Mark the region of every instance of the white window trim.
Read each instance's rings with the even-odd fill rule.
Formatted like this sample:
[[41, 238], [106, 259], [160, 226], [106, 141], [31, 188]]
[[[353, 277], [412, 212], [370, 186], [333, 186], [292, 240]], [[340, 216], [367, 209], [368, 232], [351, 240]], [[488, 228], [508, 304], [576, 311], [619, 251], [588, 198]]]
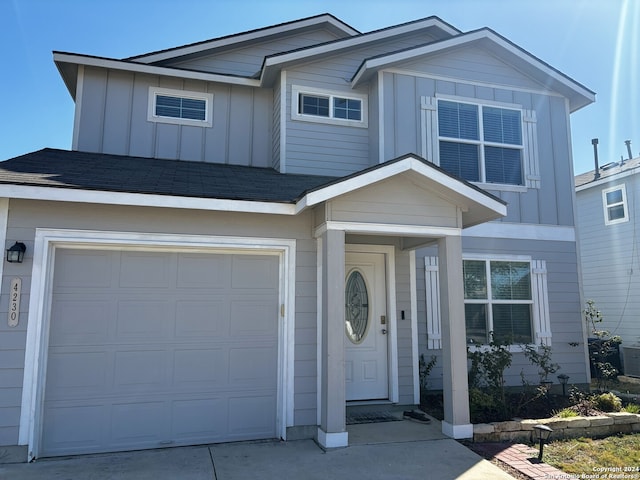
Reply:
[[[529, 188], [540, 188], [541, 179], [538, 156], [537, 133], [537, 119], [535, 110], [526, 110], [522, 105], [509, 103], [436, 93], [433, 97], [421, 96], [422, 144], [422, 156], [439, 166], [439, 144], [440, 140], [438, 122], [437, 101], [442, 100], [484, 106], [516, 110], [521, 112], [522, 144], [522, 163], [523, 185], [492, 183], [486, 183], [482, 181], [485, 177], [484, 160], [484, 149], [480, 149], [483, 160], [482, 176], [480, 180], [472, 183], [486, 190], [524, 192]], [[458, 142], [461, 139], [450, 139]]]
[[[614, 187], [608, 188], [602, 190], [603, 208], [604, 217], [605, 225], [611, 225], [628, 222], [629, 220], [628, 208], [626, 192], [626, 188], [625, 184], [621, 184]], [[624, 217], [612, 220], [609, 220], [608, 210], [611, 208], [622, 204], [624, 211]], [[622, 201], [620, 202], [609, 204], [607, 202], [607, 193], [613, 192], [621, 189], [622, 195]]]
[[[463, 260], [504, 261], [511, 261], [530, 262], [531, 266], [532, 320], [532, 345], [543, 345], [551, 346], [551, 333], [547, 277], [546, 261], [533, 259], [529, 256], [507, 255], [499, 255], [463, 254]], [[427, 349], [432, 350], [441, 349], [441, 316], [439, 301], [439, 276], [438, 257], [424, 256], [425, 270], [425, 280], [427, 323]], [[509, 350], [514, 353], [523, 351], [521, 345], [514, 344], [509, 346]], [[488, 345], [468, 346], [473, 350], [488, 350]]]
[[[206, 127], [212, 127], [213, 123], [213, 117], [212, 113], [213, 103], [213, 94], [209, 93], [188, 91], [150, 86], [148, 96], [148, 105], [147, 120], [151, 122]], [[163, 95], [181, 98], [185, 98], [205, 101], [205, 120], [201, 120], [187, 119], [172, 117], [159, 116], [155, 114], [156, 106], [156, 99], [158, 95]]]
[[[343, 92], [296, 85], [292, 85], [291, 102], [291, 119], [295, 120], [336, 125], [350, 126], [364, 128], [368, 127], [368, 96], [351, 92]], [[299, 113], [299, 99], [301, 94], [307, 94], [315, 96], [321, 96], [330, 98], [330, 117], [325, 117]], [[333, 117], [333, 100], [335, 97], [361, 101], [361, 112], [362, 116], [361, 120], [352, 120], [337, 118]]]

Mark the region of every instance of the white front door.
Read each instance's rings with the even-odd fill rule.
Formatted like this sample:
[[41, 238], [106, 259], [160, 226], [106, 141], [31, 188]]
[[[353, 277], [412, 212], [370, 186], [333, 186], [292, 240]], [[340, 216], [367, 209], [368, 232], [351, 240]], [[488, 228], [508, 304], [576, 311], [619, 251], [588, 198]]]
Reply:
[[389, 399], [388, 372], [388, 350], [387, 331], [389, 327], [387, 319], [386, 302], [385, 255], [381, 253], [367, 253], [347, 252], [345, 270], [345, 366], [346, 400]]

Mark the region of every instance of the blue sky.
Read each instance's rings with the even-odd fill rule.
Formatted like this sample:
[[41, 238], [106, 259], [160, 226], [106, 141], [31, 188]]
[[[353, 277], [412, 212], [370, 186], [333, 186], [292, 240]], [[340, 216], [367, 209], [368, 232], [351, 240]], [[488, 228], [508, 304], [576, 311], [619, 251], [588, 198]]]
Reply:
[[365, 32], [434, 15], [463, 31], [489, 27], [595, 92], [597, 102], [574, 113], [571, 118], [575, 174], [593, 169], [592, 138], [598, 137], [601, 163], [626, 157], [625, 139], [631, 140], [633, 157], [640, 155], [640, 0], [257, 0], [0, 0], [0, 51], [3, 67], [0, 71], [0, 88], [5, 94], [3, 114], [0, 118], [0, 161], [46, 147], [70, 149], [74, 106], [52, 60], [52, 50], [121, 58], [240, 32], [328, 12], [360, 31]]

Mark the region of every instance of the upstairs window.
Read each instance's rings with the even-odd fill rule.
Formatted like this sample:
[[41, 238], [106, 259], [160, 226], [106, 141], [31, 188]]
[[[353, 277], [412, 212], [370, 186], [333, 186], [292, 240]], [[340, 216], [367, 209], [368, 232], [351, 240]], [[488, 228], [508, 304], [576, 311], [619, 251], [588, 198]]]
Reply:
[[148, 120], [155, 122], [202, 126], [212, 126], [211, 112], [213, 100], [212, 94], [167, 89], [154, 87], [150, 87], [149, 94]]
[[292, 86], [292, 119], [313, 122], [338, 124], [361, 127], [367, 127], [367, 107], [366, 96], [340, 93], [305, 87]]
[[522, 110], [443, 100], [439, 100], [437, 108], [439, 141], [439, 165], [450, 173], [471, 182], [517, 185], [524, 185], [523, 166], [523, 155], [524, 151], [522, 123]]
[[626, 191], [625, 184], [611, 188], [602, 191], [604, 210], [605, 224], [609, 225], [626, 222], [628, 221], [628, 212], [626, 198]]
[[465, 315], [467, 342], [471, 344], [489, 344], [492, 332], [494, 340], [516, 344], [533, 343], [532, 314], [531, 262], [525, 261], [481, 260], [463, 260]]

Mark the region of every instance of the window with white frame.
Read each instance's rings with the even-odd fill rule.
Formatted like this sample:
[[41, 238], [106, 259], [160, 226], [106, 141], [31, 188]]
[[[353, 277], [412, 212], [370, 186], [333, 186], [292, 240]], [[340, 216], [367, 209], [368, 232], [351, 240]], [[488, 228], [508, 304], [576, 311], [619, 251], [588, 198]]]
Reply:
[[626, 190], [625, 185], [620, 185], [615, 187], [603, 190], [602, 194], [603, 198], [605, 224], [610, 225], [628, 221], [628, 215], [626, 197]]
[[493, 339], [504, 343], [521, 344], [533, 342], [532, 321], [532, 307], [533, 301], [531, 285], [531, 263], [526, 261], [484, 260], [476, 259], [463, 260], [466, 334], [468, 344], [488, 344]]
[[212, 127], [212, 117], [211, 113], [212, 109], [213, 98], [212, 94], [162, 88], [156, 87], [149, 87], [148, 112], [147, 120], [155, 122]]
[[[499, 341], [508, 341], [514, 345], [531, 343], [551, 345], [551, 332], [547, 283], [547, 269], [545, 260], [532, 260], [527, 257], [493, 256], [465, 256], [463, 263], [463, 271], [466, 335], [468, 345], [486, 345], [493, 339]], [[442, 349], [441, 330], [438, 257], [426, 256], [425, 263], [426, 310], [428, 349]]]
[[439, 99], [438, 104], [439, 162], [441, 167], [456, 176], [472, 182], [518, 185], [524, 185], [523, 162], [523, 143], [522, 110]]
[[363, 95], [328, 91], [308, 87], [292, 86], [292, 119], [315, 122], [339, 124], [351, 126], [367, 127], [367, 97]]

